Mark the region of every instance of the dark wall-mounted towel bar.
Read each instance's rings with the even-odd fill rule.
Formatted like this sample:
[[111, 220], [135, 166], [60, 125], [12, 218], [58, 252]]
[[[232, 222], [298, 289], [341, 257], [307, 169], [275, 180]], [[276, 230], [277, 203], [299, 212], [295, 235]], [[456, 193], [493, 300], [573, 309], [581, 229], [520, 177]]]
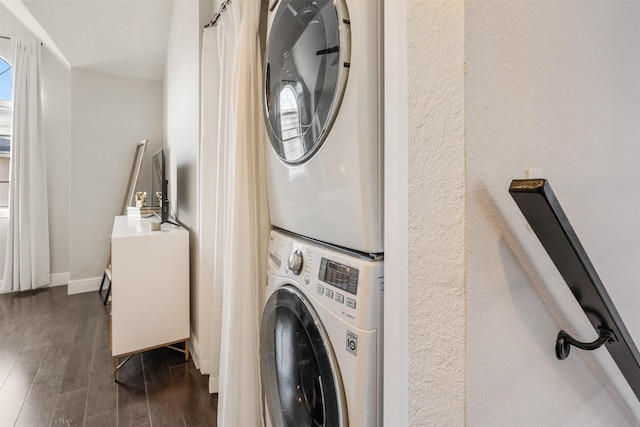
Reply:
[[640, 401], [640, 354], [613, 303], [547, 181], [543, 179], [513, 180], [509, 189], [511, 195], [517, 204], [573, 294], [598, 334], [598, 338], [590, 343], [581, 343], [562, 331], [558, 334], [556, 344], [556, 355], [560, 360], [567, 357], [571, 345], [587, 350], [592, 350], [604, 344]]

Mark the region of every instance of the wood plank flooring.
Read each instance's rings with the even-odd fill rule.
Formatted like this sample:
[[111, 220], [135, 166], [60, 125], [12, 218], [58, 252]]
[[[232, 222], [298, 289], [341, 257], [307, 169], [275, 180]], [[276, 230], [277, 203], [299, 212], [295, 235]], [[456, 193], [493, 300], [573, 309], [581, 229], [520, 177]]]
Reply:
[[66, 285], [34, 291], [0, 295], [0, 426], [46, 427], [51, 426], [123, 426], [216, 426], [217, 408], [217, 396], [208, 393], [206, 376], [202, 376], [191, 360], [185, 363], [183, 354], [167, 348], [158, 349], [135, 355], [119, 370], [117, 383], [113, 381], [112, 358], [109, 346], [109, 306], [104, 306], [97, 292], [67, 296]]

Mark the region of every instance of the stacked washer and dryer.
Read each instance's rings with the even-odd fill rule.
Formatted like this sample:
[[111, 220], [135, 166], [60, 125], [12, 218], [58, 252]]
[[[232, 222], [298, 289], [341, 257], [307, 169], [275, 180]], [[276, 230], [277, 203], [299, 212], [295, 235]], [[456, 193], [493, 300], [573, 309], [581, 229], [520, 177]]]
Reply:
[[270, 144], [267, 154], [268, 194], [272, 226], [268, 258], [266, 301], [262, 317], [260, 344], [261, 370], [268, 426], [376, 426], [382, 424], [382, 400], [383, 227], [382, 60], [381, 48], [382, 0], [270, 0], [264, 75], [264, 116]]

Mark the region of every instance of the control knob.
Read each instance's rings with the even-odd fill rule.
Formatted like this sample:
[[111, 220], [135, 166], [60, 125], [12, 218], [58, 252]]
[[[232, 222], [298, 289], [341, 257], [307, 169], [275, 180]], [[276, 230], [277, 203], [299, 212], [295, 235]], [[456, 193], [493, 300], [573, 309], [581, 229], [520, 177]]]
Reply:
[[300, 275], [303, 265], [303, 255], [302, 251], [298, 249], [291, 254], [288, 259], [287, 265], [290, 270], [296, 275]]

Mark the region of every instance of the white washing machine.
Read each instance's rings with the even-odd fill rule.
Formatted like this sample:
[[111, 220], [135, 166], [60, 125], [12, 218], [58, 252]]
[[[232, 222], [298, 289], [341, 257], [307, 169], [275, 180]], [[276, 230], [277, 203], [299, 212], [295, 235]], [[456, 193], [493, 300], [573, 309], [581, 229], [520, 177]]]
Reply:
[[267, 425], [275, 427], [338, 426], [378, 426], [382, 424], [381, 385], [383, 261], [377, 261], [334, 249], [278, 231], [272, 231], [270, 240], [266, 300], [261, 324], [260, 343], [261, 372], [267, 412]]
[[325, 242], [368, 253], [383, 253], [383, 180], [381, 35], [382, 2], [378, 0], [271, 0], [269, 9], [267, 45], [265, 59], [265, 78], [263, 95], [265, 121], [270, 144], [267, 150], [267, 169], [270, 213], [272, 224], [280, 228]]

